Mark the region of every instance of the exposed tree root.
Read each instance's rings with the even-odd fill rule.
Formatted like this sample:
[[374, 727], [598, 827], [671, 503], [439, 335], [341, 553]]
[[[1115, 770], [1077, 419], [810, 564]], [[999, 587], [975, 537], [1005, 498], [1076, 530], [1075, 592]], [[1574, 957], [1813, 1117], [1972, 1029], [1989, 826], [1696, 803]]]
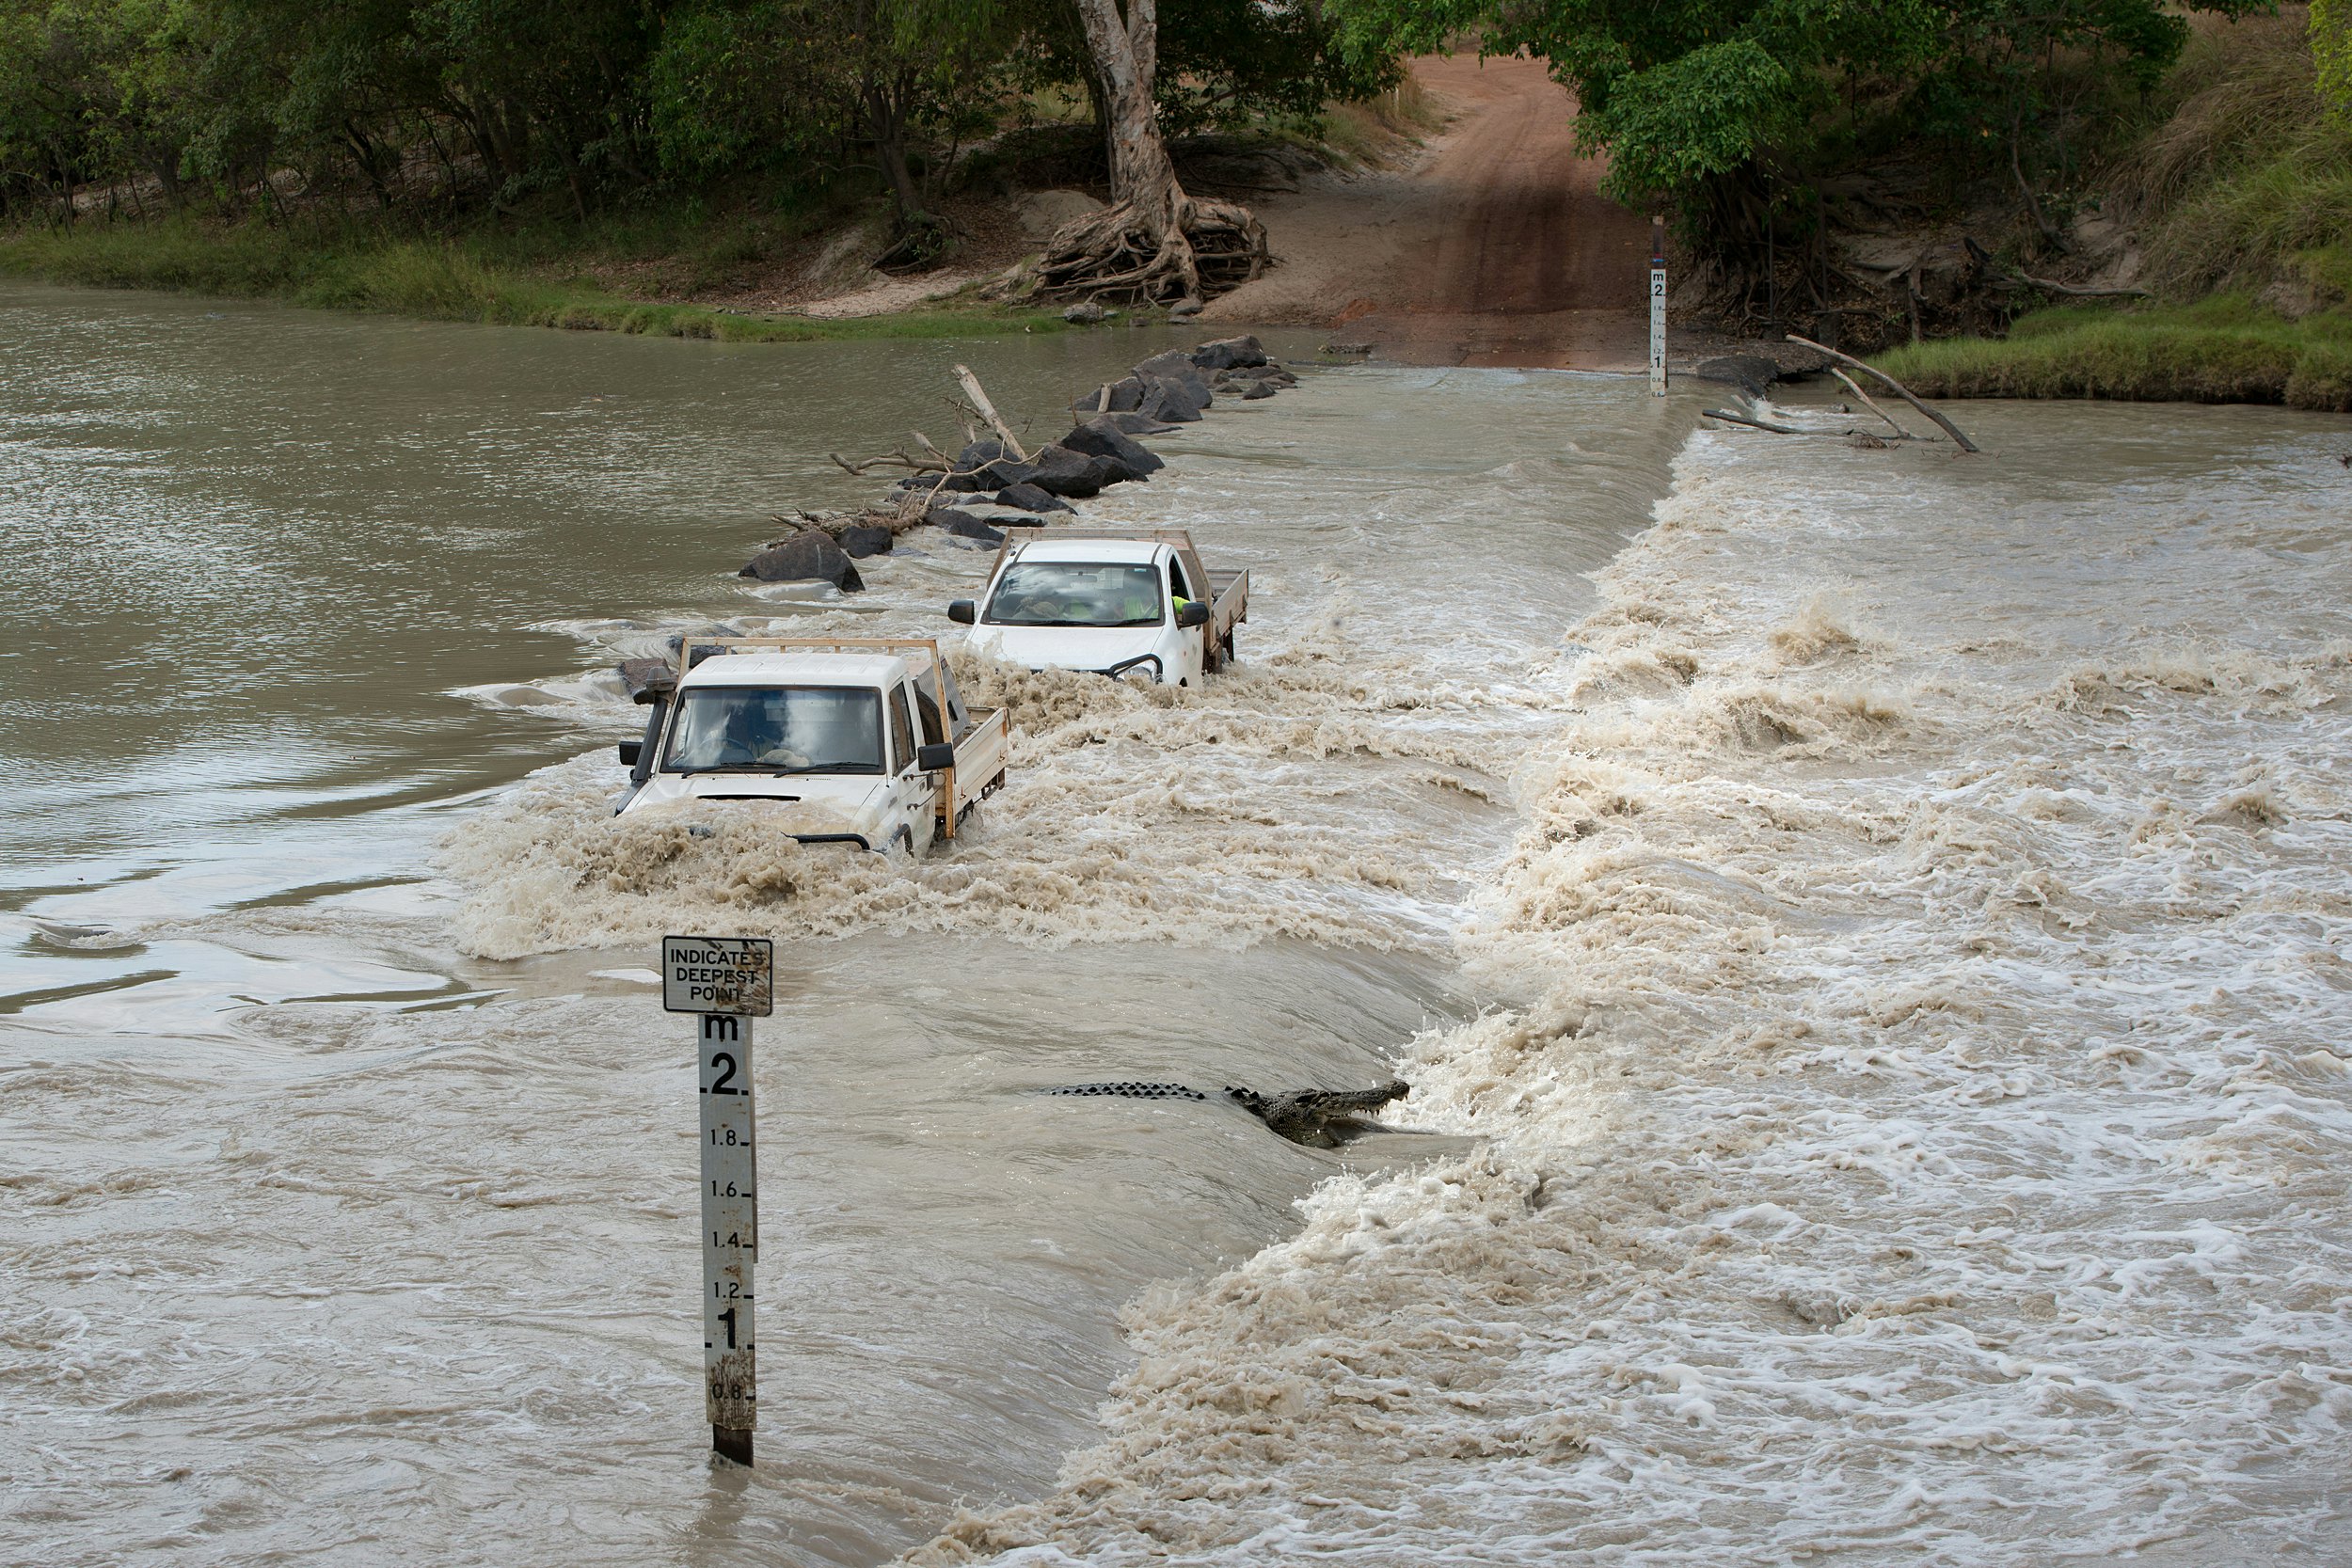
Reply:
[[1245, 207], [1185, 195], [1178, 190], [1166, 202], [1123, 201], [1074, 221], [1056, 232], [1037, 271], [1040, 297], [1119, 302], [1168, 303], [1189, 296], [1206, 301], [1262, 275], [1269, 262], [1264, 228]]

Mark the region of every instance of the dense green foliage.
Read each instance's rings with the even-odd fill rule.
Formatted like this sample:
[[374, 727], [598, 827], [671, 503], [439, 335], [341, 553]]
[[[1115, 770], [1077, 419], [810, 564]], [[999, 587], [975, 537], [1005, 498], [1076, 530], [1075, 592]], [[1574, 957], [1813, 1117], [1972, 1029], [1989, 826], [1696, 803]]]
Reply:
[[2206, 0], [2186, 8], [2153, 0], [1332, 0], [1346, 47], [1364, 52], [1431, 43], [1450, 29], [1475, 29], [1488, 51], [1542, 56], [1581, 102], [1580, 134], [1588, 147], [1611, 157], [1610, 191], [1629, 204], [1670, 203], [1698, 236], [1736, 245], [1773, 206], [1802, 207], [1811, 186], [1895, 149], [1928, 150], [1963, 172], [2007, 174], [2038, 227], [2053, 227], [2042, 201], [2162, 76], [2187, 40], [2186, 8], [2233, 14], [2261, 8], [2258, 0]]
[[2338, 119], [2352, 125], [2352, 4], [2344, 0], [2312, 0], [2309, 22], [2318, 86]]
[[[204, 202], [235, 215], [304, 202], [394, 209], [566, 207], [580, 218], [615, 204], [750, 174], [802, 192], [859, 184], [887, 194], [904, 227], [919, 227], [958, 149], [1017, 121], [1040, 97], [1089, 98], [1091, 72], [1067, 0], [0, 0], [0, 211], [72, 221], [103, 191], [106, 212]], [[1162, 114], [1170, 133], [1317, 110], [1327, 98], [1360, 96], [1392, 80], [1393, 61], [1377, 52], [1340, 55], [1316, 0], [1176, 0], [1162, 16]]]
[[2201, 28], [2158, 97], [2159, 120], [2115, 167], [2109, 193], [2136, 218], [2146, 258], [2143, 278], [2169, 298], [2188, 299], [2217, 289], [2256, 290], [2285, 280], [2291, 293], [2341, 298], [2352, 293], [2352, 113], [2329, 112], [2314, 45], [2323, 42], [2317, 12], [2308, 32], [2289, 18], [2253, 20], [2226, 28]]

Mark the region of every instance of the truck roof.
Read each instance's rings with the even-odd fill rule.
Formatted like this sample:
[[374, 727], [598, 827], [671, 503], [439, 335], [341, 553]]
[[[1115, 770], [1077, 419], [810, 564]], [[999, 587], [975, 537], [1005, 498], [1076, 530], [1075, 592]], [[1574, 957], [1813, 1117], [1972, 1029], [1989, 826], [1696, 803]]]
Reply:
[[1045, 562], [1115, 563], [1150, 563], [1166, 546], [1162, 541], [1149, 537], [1124, 538], [1095, 535], [1073, 539], [1037, 538], [1019, 546], [1018, 559]]
[[904, 656], [888, 653], [744, 651], [706, 658], [691, 670], [680, 684], [685, 687], [800, 685], [843, 687], [884, 687], [914, 672], [914, 663]]

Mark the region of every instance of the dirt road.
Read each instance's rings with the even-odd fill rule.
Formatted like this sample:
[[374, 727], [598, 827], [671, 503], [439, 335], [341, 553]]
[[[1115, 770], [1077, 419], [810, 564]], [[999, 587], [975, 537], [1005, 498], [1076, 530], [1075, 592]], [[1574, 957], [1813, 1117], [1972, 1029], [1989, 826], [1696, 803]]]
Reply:
[[1372, 343], [1375, 358], [1405, 363], [1542, 366], [1636, 371], [1645, 363], [1646, 220], [1601, 198], [1597, 187], [1604, 166], [1575, 153], [1572, 102], [1536, 62], [1456, 56], [1416, 60], [1414, 71], [1455, 118], [1410, 166], [1398, 170], [1313, 176], [1295, 194], [1254, 200], [1279, 264], [1268, 276], [1214, 302], [1205, 314], [1213, 321], [1333, 326], [1339, 340]]

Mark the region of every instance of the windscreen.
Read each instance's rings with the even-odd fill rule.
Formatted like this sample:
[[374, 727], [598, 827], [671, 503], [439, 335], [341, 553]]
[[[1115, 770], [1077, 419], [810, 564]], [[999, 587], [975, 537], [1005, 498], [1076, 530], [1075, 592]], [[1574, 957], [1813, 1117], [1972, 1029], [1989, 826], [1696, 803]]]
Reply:
[[739, 771], [790, 773], [882, 773], [882, 715], [878, 693], [869, 689], [813, 687], [755, 688], [712, 687], [684, 691], [663, 769], [670, 772]]
[[1167, 609], [1156, 571], [1149, 564], [1104, 564], [1064, 562], [1017, 562], [1007, 570], [991, 602], [985, 618], [989, 624], [1017, 626], [1128, 626], [1162, 624]]

